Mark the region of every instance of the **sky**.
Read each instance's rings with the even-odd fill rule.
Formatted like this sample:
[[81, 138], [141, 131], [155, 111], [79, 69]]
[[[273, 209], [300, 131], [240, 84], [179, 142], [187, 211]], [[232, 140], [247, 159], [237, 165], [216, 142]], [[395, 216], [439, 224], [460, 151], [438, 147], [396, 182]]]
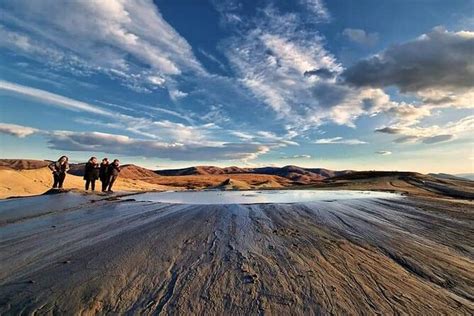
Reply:
[[296, 0], [292, 1], [248, 0], [37, 0], [0, 1], [0, 157], [54, 160], [65, 153], [74, 162], [84, 162], [91, 156], [115, 158], [153, 169], [176, 168], [194, 165], [239, 166], [275, 166], [294, 165], [335, 169], [372, 170], [407, 170], [423, 172], [474, 173], [474, 1], [468, 0], [356, 0]]

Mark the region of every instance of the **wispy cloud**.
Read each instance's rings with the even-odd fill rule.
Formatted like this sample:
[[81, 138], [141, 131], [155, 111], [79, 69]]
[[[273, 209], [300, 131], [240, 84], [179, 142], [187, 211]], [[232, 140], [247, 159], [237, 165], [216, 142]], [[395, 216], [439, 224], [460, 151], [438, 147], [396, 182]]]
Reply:
[[472, 133], [474, 130], [474, 116], [470, 115], [457, 121], [449, 122], [441, 126], [435, 125], [426, 127], [412, 126], [403, 126], [385, 127], [376, 129], [374, 132], [399, 135], [400, 136], [393, 141], [397, 143], [406, 143], [419, 141], [426, 144], [431, 144], [448, 141], [460, 136], [464, 136], [472, 138]]
[[300, 154], [302, 155], [298, 155], [284, 156], [280, 157], [280, 159], [309, 159], [313, 156], [305, 154]]
[[38, 130], [38, 129], [33, 128], [14, 124], [0, 123], [0, 133], [1, 133], [22, 138], [29, 136], [39, 131]]
[[349, 40], [358, 44], [363, 45], [371, 46], [375, 44], [378, 40], [379, 35], [376, 32], [372, 33], [368, 33], [364, 30], [360, 29], [347, 28], [343, 30], [342, 34], [348, 38]]
[[[303, 14], [293, 13], [282, 13], [272, 5], [257, 11], [256, 18], [244, 20], [247, 23], [230, 23], [236, 30], [237, 35], [225, 41], [222, 46], [232, 69], [241, 83], [259, 100], [277, 114], [277, 118], [300, 130], [304, 130], [327, 123], [333, 123], [355, 127], [354, 123], [357, 118], [364, 115], [372, 115], [397, 106], [396, 102], [391, 101], [389, 96], [380, 88], [360, 88], [347, 85], [340, 77], [343, 68], [336, 58], [325, 47], [325, 38], [314, 28], [308, 28]], [[315, 5], [321, 4], [321, 1], [306, 1]]]
[[191, 144], [169, 143], [150, 140], [137, 139], [122, 135], [110, 134], [94, 132], [82, 132], [56, 131], [48, 135], [48, 142], [51, 148], [66, 151], [103, 152], [120, 155], [146, 157], [171, 159], [183, 161], [208, 160], [249, 160], [254, 159], [270, 150], [268, 146], [252, 143], [225, 143], [212, 145], [200, 144]]
[[306, 10], [307, 8], [311, 14], [311, 17], [319, 21], [328, 21], [330, 18], [330, 14], [325, 5], [323, 1], [324, 0], [299, 0], [300, 3], [305, 6]]
[[429, 137], [424, 137], [422, 141], [423, 143], [427, 144], [431, 144], [443, 142], [448, 141], [454, 138], [454, 135], [446, 134], [442, 135], [438, 135]]
[[313, 142], [316, 144], [335, 144], [354, 145], [367, 144], [367, 142], [357, 139], [345, 139], [342, 137], [336, 137], [332, 138], [326, 138], [318, 139]]
[[[239, 160], [246, 161], [255, 159], [260, 155], [267, 153], [273, 147], [278, 145], [266, 145], [254, 142], [236, 143], [229, 142], [215, 143], [198, 142], [192, 143], [167, 142], [155, 140], [133, 138], [125, 135], [96, 132], [85, 132], [63, 131], [56, 130], [50, 131], [39, 130], [34, 128], [19, 125], [0, 123], [0, 133], [23, 138], [37, 133], [46, 138], [50, 148], [63, 151], [76, 151], [92, 153], [97, 152], [103, 152], [111, 154], [129, 156], [140, 157], [163, 158], [183, 161], [208, 160]], [[175, 131], [179, 134], [183, 131]]]
[[158, 9], [151, 0], [135, 1], [128, 0], [120, 1], [40, 1], [32, 2], [23, 0], [3, 4], [2, 15], [5, 22], [22, 29], [21, 33], [1, 27], [0, 32], [4, 35], [0, 41], [5, 46], [11, 46], [35, 59], [44, 59], [55, 65], [63, 63], [65, 67], [77, 71], [93, 72], [100, 71], [120, 79], [130, 86], [139, 89], [143, 84], [145, 91], [147, 86], [162, 86], [169, 79], [184, 72], [204, 73], [205, 71], [195, 57], [189, 44], [179, 33], [164, 20]]
[[[244, 26], [238, 25], [244, 29], [238, 32], [239, 36], [235, 36], [224, 42], [225, 53], [233, 70], [243, 85], [257, 98], [278, 114], [279, 118], [292, 122], [304, 121], [308, 124], [313, 124], [321, 118], [314, 117], [314, 113], [321, 113], [327, 115], [324, 105], [319, 103], [312, 93], [313, 86], [320, 81], [333, 81], [326, 73], [338, 74], [342, 68], [333, 55], [324, 48], [324, 40], [317, 31], [302, 28], [301, 16], [294, 14], [283, 14], [273, 7], [267, 7], [259, 11], [258, 17], [247, 22]], [[248, 29], [247, 24], [253, 25]]]
[[[216, 139], [223, 139], [225, 135], [217, 124], [211, 123], [196, 125], [188, 125], [167, 120], [153, 120], [149, 118], [132, 116], [116, 111], [111, 111], [95, 105], [70, 98], [39, 89], [29, 87], [5, 81], [0, 81], [0, 90], [4, 91], [25, 97], [32, 98], [46, 105], [60, 107], [67, 110], [92, 114], [101, 116], [108, 121], [95, 118], [92, 120], [82, 120], [82, 123], [86, 123], [105, 127], [128, 131], [149, 138], [181, 143], [182, 144], [199, 144], [203, 145], [210, 144], [223, 143], [224, 141]], [[165, 113], [177, 115], [177, 113], [171, 112], [164, 109], [155, 109]], [[121, 107], [114, 104], [106, 103], [109, 106]]]

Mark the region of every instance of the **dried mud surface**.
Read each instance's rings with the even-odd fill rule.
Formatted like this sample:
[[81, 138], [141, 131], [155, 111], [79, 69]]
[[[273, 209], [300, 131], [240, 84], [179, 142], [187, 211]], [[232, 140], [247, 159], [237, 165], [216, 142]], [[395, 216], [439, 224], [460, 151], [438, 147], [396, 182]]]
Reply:
[[472, 315], [474, 311], [474, 215], [472, 202], [430, 198], [366, 199], [287, 204], [221, 205], [178, 205], [132, 201], [133, 197], [116, 201], [81, 199], [74, 193], [66, 193], [76, 197], [75, 201], [48, 211], [48, 207], [58, 199], [57, 195], [30, 202], [36, 205], [35, 211], [17, 212], [22, 205], [0, 204], [0, 314], [105, 314], [109, 313], [164, 314], [285, 314], [459, 314]]

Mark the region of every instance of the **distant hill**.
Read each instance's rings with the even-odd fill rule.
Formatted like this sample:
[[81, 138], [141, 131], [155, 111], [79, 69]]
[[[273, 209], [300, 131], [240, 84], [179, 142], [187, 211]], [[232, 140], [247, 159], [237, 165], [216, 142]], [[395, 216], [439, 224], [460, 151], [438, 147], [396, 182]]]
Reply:
[[423, 176], [422, 174], [414, 172], [400, 171], [359, 171], [355, 172], [351, 172], [349, 173], [336, 175], [332, 177], [328, 178], [328, 180], [350, 180], [367, 179], [385, 177], [394, 177], [392, 176], [401, 177], [414, 176], [414, 177], [418, 176]]
[[16, 170], [28, 170], [42, 168], [48, 166], [51, 162], [52, 161], [42, 160], [20, 159], [0, 159], [0, 167], [4, 167]]
[[[303, 168], [296, 166], [249, 168], [242, 168], [234, 166], [223, 168], [212, 166], [198, 166], [187, 168], [155, 171], [131, 164], [123, 165], [117, 189], [134, 190], [149, 190], [218, 189], [225, 190], [293, 188], [310, 188], [364, 190], [378, 190], [404, 193], [409, 195], [440, 196], [468, 199], [474, 199], [474, 182], [463, 178], [458, 175], [440, 174], [430, 174], [426, 175], [414, 172], [400, 171], [353, 171], [349, 170], [337, 171], [320, 168]], [[9, 196], [38, 194], [50, 187], [52, 179], [51, 172], [47, 167], [50, 161], [21, 159], [0, 159], [0, 198]], [[85, 185], [82, 178], [85, 163], [70, 165], [70, 175], [66, 179], [66, 187], [80, 189]]]
[[428, 175], [430, 175], [437, 178], [442, 179], [462, 180], [469, 180], [474, 181], [474, 174], [461, 174], [455, 175], [443, 173], [431, 173]]
[[459, 177], [473, 181], [474, 181], [474, 173], [465, 173], [463, 174], [456, 174], [455, 176]]
[[325, 179], [322, 183], [316, 183], [309, 185], [309, 187], [332, 188], [358, 190], [377, 190], [397, 192], [403, 192], [410, 195], [439, 196], [439, 195], [457, 198], [468, 199], [474, 199], [474, 182], [465, 179], [457, 178], [442, 178], [432, 175], [426, 175], [415, 172], [381, 171], [360, 171]]
[[[153, 178], [160, 177], [154, 171], [141, 167], [132, 164], [129, 164], [121, 166], [121, 170], [120, 177], [129, 179], [142, 180], [148, 178]], [[71, 164], [70, 167], [69, 173], [78, 176], [84, 176], [85, 163], [81, 163], [79, 164]]]
[[196, 175], [208, 175], [225, 174], [226, 172], [221, 168], [213, 166], [195, 166], [193, 167], [177, 169], [160, 170], [154, 171], [158, 174], [164, 176], [173, 176]]
[[155, 173], [164, 176], [202, 175], [254, 174], [262, 174], [278, 176], [285, 178], [297, 183], [305, 184], [317, 181], [321, 181], [330, 177], [351, 173], [352, 171], [348, 170], [340, 171], [336, 171], [320, 168], [304, 168], [291, 165], [281, 167], [271, 167], [249, 168], [242, 168], [234, 166], [223, 168], [212, 166], [199, 166], [179, 169], [159, 170]]

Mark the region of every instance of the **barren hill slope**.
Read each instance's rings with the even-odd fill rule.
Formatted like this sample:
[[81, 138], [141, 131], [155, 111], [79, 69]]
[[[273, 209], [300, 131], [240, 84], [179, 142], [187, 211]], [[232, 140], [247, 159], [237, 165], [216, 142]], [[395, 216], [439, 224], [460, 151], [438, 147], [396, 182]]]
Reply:
[[[52, 177], [51, 172], [47, 167], [32, 169], [14, 170], [13, 168], [0, 168], [0, 199], [8, 197], [21, 196], [25, 196], [42, 194], [50, 189], [52, 185]], [[113, 190], [120, 191], [169, 190], [169, 187], [158, 184], [152, 184], [142, 180], [130, 179], [123, 177], [119, 177]], [[84, 180], [79, 176], [68, 174], [64, 184], [64, 189], [73, 189], [84, 190]], [[100, 182], [96, 182], [96, 190], [100, 192]]]
[[451, 179], [440, 179], [435, 177], [414, 172], [380, 171], [363, 171], [361, 172], [355, 172], [326, 179], [323, 183], [314, 185], [313, 187], [343, 189], [380, 190], [399, 192], [407, 193], [411, 195], [432, 196], [440, 196], [467, 199], [474, 199], [474, 181]]
[[0, 167], [5, 167], [10, 168], [16, 170], [22, 170], [35, 169], [42, 168], [48, 166], [51, 162], [52, 161], [43, 160], [21, 159], [0, 159]]
[[156, 171], [157, 174], [165, 176], [201, 175], [244, 174], [272, 175], [282, 177], [297, 183], [306, 184], [323, 180], [324, 179], [338, 175], [346, 174], [353, 171], [336, 171], [320, 168], [303, 168], [296, 166], [289, 165], [282, 167], [271, 167], [249, 168], [242, 168], [234, 166], [222, 168], [213, 166], [200, 166], [178, 169], [160, 170]]

